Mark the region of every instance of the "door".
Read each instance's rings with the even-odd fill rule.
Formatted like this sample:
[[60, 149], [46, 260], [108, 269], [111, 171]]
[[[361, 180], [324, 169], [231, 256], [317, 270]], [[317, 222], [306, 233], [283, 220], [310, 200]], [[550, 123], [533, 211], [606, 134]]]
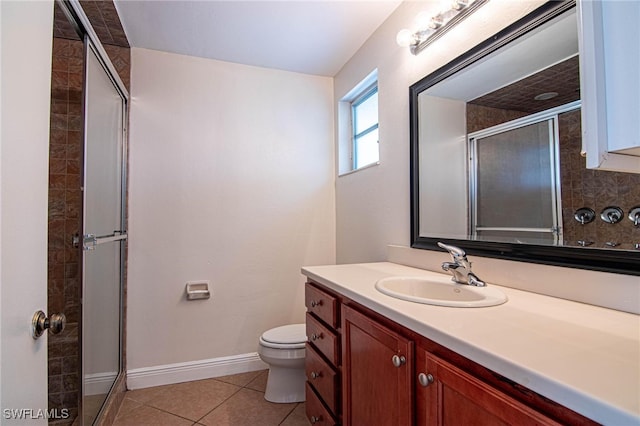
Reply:
[[539, 425], [558, 426], [556, 422], [497, 390], [460, 369], [431, 354], [418, 346], [416, 353], [416, 400], [417, 414], [416, 418], [418, 426], [439, 426], [474, 425], [478, 426]]
[[124, 172], [125, 144], [124, 131], [125, 99], [110, 77], [99, 57], [92, 42], [87, 37], [85, 41], [86, 57], [85, 62], [84, 145], [83, 214], [82, 298], [82, 408], [85, 424], [91, 424], [98, 414], [121, 369], [121, 320], [122, 286], [124, 266], [124, 242], [126, 238], [124, 209], [126, 180]]
[[413, 417], [413, 389], [412, 385], [413, 357], [413, 342], [388, 329], [380, 324], [347, 306], [342, 308], [343, 363], [343, 421], [345, 425], [411, 425]]
[[51, 60], [51, 38], [53, 22], [53, 2], [0, 2], [2, 104], [0, 162], [0, 245], [0, 407], [0, 424], [47, 425], [47, 334], [36, 340], [31, 335], [30, 324], [35, 311], [47, 308], [47, 204]]
[[559, 176], [557, 113], [575, 106], [557, 108], [473, 133], [469, 135], [470, 151], [470, 183], [471, 231], [473, 236], [481, 239], [536, 242], [562, 242], [560, 181]]

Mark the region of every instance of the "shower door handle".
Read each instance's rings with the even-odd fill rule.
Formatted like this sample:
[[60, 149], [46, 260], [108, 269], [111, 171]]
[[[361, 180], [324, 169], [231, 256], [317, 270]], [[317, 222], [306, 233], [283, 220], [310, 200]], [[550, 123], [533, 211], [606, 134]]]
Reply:
[[94, 234], [85, 234], [83, 237], [83, 250], [95, 250], [96, 246], [102, 244], [117, 241], [123, 240], [127, 239], [127, 235], [126, 231], [114, 231], [114, 233], [109, 235], [97, 236]]

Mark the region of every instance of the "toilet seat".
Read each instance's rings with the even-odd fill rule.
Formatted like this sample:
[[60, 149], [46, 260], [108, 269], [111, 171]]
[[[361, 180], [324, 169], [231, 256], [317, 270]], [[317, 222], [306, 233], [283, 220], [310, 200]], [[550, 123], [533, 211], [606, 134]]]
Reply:
[[300, 349], [304, 348], [307, 341], [305, 323], [294, 324], [278, 327], [265, 331], [260, 338], [260, 344], [266, 347], [278, 349]]

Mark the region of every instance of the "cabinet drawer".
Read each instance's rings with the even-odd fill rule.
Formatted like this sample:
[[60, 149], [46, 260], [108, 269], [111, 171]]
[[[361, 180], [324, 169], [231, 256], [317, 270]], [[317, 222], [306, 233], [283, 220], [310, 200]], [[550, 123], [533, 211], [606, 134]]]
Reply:
[[331, 414], [323, 405], [319, 397], [307, 381], [306, 386], [306, 414], [307, 418], [311, 424], [331, 426], [335, 426], [336, 422]]
[[310, 344], [307, 344], [305, 366], [307, 381], [317, 392], [330, 410], [334, 413], [336, 412], [337, 392], [337, 375], [333, 368], [326, 363]]
[[314, 318], [314, 316], [307, 312], [306, 317], [306, 334], [309, 342], [331, 362], [335, 366], [339, 365], [339, 356], [340, 352], [339, 345], [339, 340], [336, 334]]
[[305, 297], [305, 304], [308, 311], [313, 313], [332, 328], [338, 328], [338, 316], [337, 301], [336, 297], [332, 296], [307, 282], [306, 286]]

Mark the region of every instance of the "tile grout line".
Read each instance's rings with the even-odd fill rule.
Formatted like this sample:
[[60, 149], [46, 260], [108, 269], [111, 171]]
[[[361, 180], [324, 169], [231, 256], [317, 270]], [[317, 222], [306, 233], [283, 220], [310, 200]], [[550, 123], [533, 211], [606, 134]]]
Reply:
[[[166, 410], [135, 399], [130, 397], [124, 396], [129, 399], [140, 404], [142, 406], [136, 408], [132, 411], [140, 409], [142, 407], [146, 407], [154, 409], [164, 413], [169, 414], [194, 423], [192, 424], [197, 424], [205, 417], [229, 399], [241, 391], [244, 387], [221, 381], [222, 380], [216, 380], [216, 378], [212, 378], [221, 383], [229, 385], [236, 386], [238, 389], [225, 399], [219, 404], [214, 407], [201, 417], [197, 421]], [[116, 415], [116, 419], [120, 416]]]
[[280, 425], [282, 425], [293, 413], [298, 407], [301, 403], [300, 402], [296, 402], [292, 409], [290, 411], [279, 424]]
[[[210, 410], [197, 420], [196, 420], [194, 424], [199, 424], [199, 422], [210, 414], [214, 411], [231, 398], [241, 391], [241, 390], [245, 388], [243, 386], [233, 385], [238, 387], [239, 388], [228, 397], [226, 398], [217, 405]], [[231, 383], [224, 382], [215, 378], [212, 378], [215, 380], [221, 383], [229, 384]]]
[[[141, 405], [130, 411], [132, 412], [144, 407], [150, 408], [176, 417], [191, 422], [193, 422], [192, 425], [203, 426], [207, 426], [199, 422], [209, 415], [223, 404], [236, 395], [244, 389], [251, 391], [257, 392], [264, 395], [264, 391], [251, 388], [249, 386], [266, 372], [260, 372], [248, 382], [243, 385], [239, 385], [221, 380], [215, 377], [211, 379], [224, 384], [234, 386], [238, 388], [230, 395], [202, 416], [197, 421], [183, 416], [149, 404], [127, 396], [124, 397]], [[286, 420], [286, 418], [290, 416], [299, 403], [296, 403], [292, 410], [288, 413], [280, 424]], [[120, 416], [120, 412], [116, 416], [116, 420]]]
[[[192, 419], [186, 418], [182, 416], [168, 411], [136, 400], [130, 398], [131, 400], [136, 402], [140, 404], [140, 407], [136, 407], [136, 408], [130, 411], [131, 412], [138, 410], [143, 407], [149, 408], [180, 418], [191, 422], [195, 422]], [[116, 414], [116, 420], [120, 417], [119, 413], [117, 416]]]

